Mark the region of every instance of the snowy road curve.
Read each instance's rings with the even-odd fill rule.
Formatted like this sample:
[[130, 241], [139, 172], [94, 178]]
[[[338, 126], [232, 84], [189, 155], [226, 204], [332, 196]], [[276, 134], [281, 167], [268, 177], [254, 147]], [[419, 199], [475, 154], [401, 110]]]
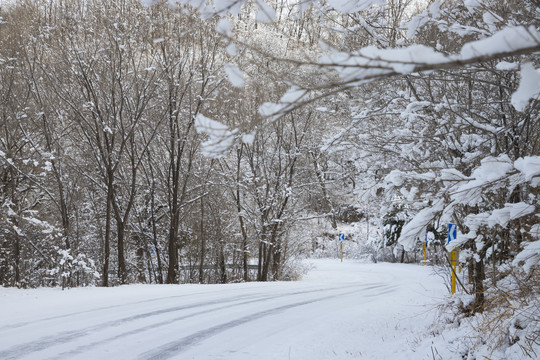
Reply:
[[54, 289], [21, 290], [0, 288], [0, 359], [307, 359], [388, 359], [423, 358], [413, 352], [416, 339], [433, 318], [433, 312], [428, 311], [438, 299], [446, 294], [438, 278], [431, 276], [428, 268], [413, 265], [340, 263], [336, 260], [313, 261], [315, 268], [300, 282], [230, 284], [226, 285], [128, 286], [107, 289], [99, 288], [73, 289], [66, 291]]

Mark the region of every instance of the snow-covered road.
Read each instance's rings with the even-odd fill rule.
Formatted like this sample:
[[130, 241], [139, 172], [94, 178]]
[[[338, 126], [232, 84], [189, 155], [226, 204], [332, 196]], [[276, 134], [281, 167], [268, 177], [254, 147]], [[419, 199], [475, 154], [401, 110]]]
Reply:
[[113, 288], [85, 288], [63, 291], [56, 289], [21, 290], [0, 288], [0, 359], [271, 359], [417, 359], [428, 358], [431, 354], [413, 351], [422, 333], [433, 319], [434, 312], [429, 310], [446, 292], [439, 278], [430, 275], [429, 267], [397, 264], [364, 264], [334, 260], [313, 260], [315, 268], [300, 282], [255, 283], [218, 285], [184, 285], [178, 286], [136, 285]]

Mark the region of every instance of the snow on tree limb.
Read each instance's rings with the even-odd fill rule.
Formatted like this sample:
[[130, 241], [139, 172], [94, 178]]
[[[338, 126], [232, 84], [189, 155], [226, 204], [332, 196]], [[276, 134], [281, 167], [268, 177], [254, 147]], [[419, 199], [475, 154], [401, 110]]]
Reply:
[[[533, 27], [518, 26], [508, 27], [484, 39], [465, 44], [459, 54], [446, 55], [431, 48], [423, 45], [413, 45], [404, 48], [380, 49], [373, 46], [365, 47], [355, 52], [347, 53], [335, 51], [327, 55], [323, 55], [317, 63], [307, 63], [297, 62], [298, 65], [312, 65], [324, 68], [334, 69], [340, 76], [342, 81], [314, 88], [306, 89], [306, 91], [315, 91], [328, 90], [327, 95], [357, 86], [368, 81], [421, 72], [457, 68], [473, 64], [515, 56], [535, 53], [540, 51], [540, 32]], [[320, 95], [293, 104], [280, 102], [275, 108], [275, 112], [264, 111], [267, 117], [276, 118], [288, 111], [301, 106], [320, 97]], [[539, 97], [539, 85], [531, 85], [530, 82], [516, 95], [516, 104], [522, 108], [524, 100]], [[526, 74], [531, 74], [534, 68], [525, 67]]]
[[[306, 88], [305, 92], [318, 92], [317, 96], [303, 96], [294, 102], [281, 100], [273, 107], [269, 102], [261, 107], [260, 112], [266, 118], [275, 119], [295, 109], [318, 99], [362, 84], [368, 81], [421, 72], [457, 68], [486, 61], [502, 59], [508, 57], [540, 52], [540, 32], [532, 26], [509, 26], [483, 39], [466, 43], [459, 53], [449, 55], [423, 45], [415, 44], [406, 47], [381, 49], [374, 46], [368, 46], [353, 52], [342, 52], [334, 51], [324, 55], [316, 62], [308, 62], [274, 58], [274, 60], [292, 63], [301, 66], [316, 66], [322, 69], [334, 69], [340, 76], [342, 80], [315, 87]], [[518, 111], [522, 111], [529, 101], [540, 96], [540, 76], [531, 65], [523, 65], [522, 72], [523, 81], [511, 102]], [[205, 0], [190, 1], [184, 0], [169, 0], [169, 4], [187, 4], [200, 10], [202, 17], [207, 18], [213, 15], [237, 14], [245, 0], [219, 0], [212, 2]], [[327, 3], [336, 11], [344, 14], [361, 11], [377, 6], [381, 6], [386, 2], [379, 0], [332, 0]], [[409, 33], [413, 33], [426, 22], [429, 16], [436, 18], [440, 15], [440, 3], [434, 3], [427, 12], [413, 18], [410, 24]], [[257, 10], [256, 19], [259, 23], [273, 22], [275, 18], [275, 10], [263, 0], [254, 1]], [[231, 34], [231, 26], [228, 20], [220, 20], [216, 30], [229, 38]], [[478, 7], [478, 1], [466, 1], [466, 6], [471, 13]], [[307, 0], [300, 2], [300, 9], [319, 1]], [[150, 0], [140, 0], [146, 6], [150, 6], [157, 2]], [[239, 87], [239, 81], [234, 85]], [[321, 90], [326, 92], [321, 95]]]
[[201, 114], [197, 114], [195, 121], [195, 126], [196, 130], [199, 134], [203, 133], [207, 135], [209, 139], [201, 144], [203, 155], [209, 158], [220, 158], [224, 155], [225, 151], [230, 148], [234, 141], [237, 130], [229, 130], [229, 127], [219, 122], [208, 118]]
[[460, 53], [448, 56], [431, 48], [421, 45], [413, 45], [405, 48], [393, 49], [378, 49], [372, 46], [366, 47], [350, 54], [340, 53], [323, 56], [318, 66], [332, 67], [337, 70], [347, 84], [368, 80], [431, 70], [456, 68], [466, 65], [518, 55], [529, 54], [540, 51], [540, 32], [533, 27], [517, 26], [519, 27], [508, 27], [485, 39], [465, 44]]
[[504, 154], [496, 158], [492, 157], [487, 157], [481, 161], [481, 165], [474, 170], [469, 181], [462, 183], [450, 192], [450, 198], [455, 201], [461, 204], [465, 204], [473, 206], [476, 205], [482, 201], [484, 193], [483, 188], [488, 185], [492, 184], [506, 178], [508, 174], [514, 170], [512, 162], [506, 154]]
[[517, 159], [514, 163], [514, 167], [518, 170], [524, 175], [527, 180], [532, 182], [532, 186], [536, 187], [536, 186], [540, 185], [540, 156], [527, 156], [522, 158]]
[[343, 14], [359, 12], [367, 9], [374, 5], [379, 5], [384, 3], [384, 0], [329, 0], [328, 2], [330, 6], [331, 6], [336, 10]]
[[244, 77], [243, 73], [239, 68], [239, 67], [233, 64], [228, 63], [224, 65], [224, 69], [228, 77], [228, 78], [232, 85], [236, 87], [240, 87], [240, 88], [244, 86]]
[[534, 237], [535, 241], [525, 244], [523, 250], [517, 255], [513, 261], [513, 263], [516, 267], [522, 264], [524, 270], [529, 273], [532, 269], [540, 263], [540, 224], [534, 224], [530, 232]]
[[274, 21], [275, 17], [275, 10], [264, 1], [262, 0], [255, 0], [255, 3], [258, 11], [256, 16], [257, 22], [262, 23], [270, 23]]
[[540, 72], [536, 69], [534, 67], [532, 63], [524, 63], [521, 68], [521, 79], [519, 87], [516, 91], [512, 96], [511, 102], [514, 107], [517, 111], [523, 112], [529, 103], [530, 99], [540, 99]]
[[434, 223], [434, 221], [444, 209], [444, 199], [438, 199], [431, 207], [425, 208], [418, 213], [414, 218], [403, 227], [401, 234], [398, 240], [399, 243], [403, 245], [406, 251], [410, 251], [413, 250], [417, 243], [419, 238], [425, 234], [428, 226]]
[[[496, 158], [490, 156], [482, 160], [480, 165], [472, 173], [470, 177], [466, 177], [454, 169], [441, 169], [441, 176], [438, 180], [445, 184], [438, 196], [439, 200], [429, 207], [425, 208], [416, 214], [409, 223], [404, 226], [399, 241], [407, 250], [412, 250], [417, 242], [430, 224], [446, 222], [452, 216], [453, 208], [458, 205], [474, 206], [484, 201], [487, 193], [507, 186], [507, 182], [512, 174], [520, 184], [529, 182], [533, 187], [540, 185], [540, 156], [528, 156], [512, 162], [508, 155], [504, 154]], [[482, 227], [491, 228], [498, 226], [505, 228], [511, 221], [531, 215], [536, 211], [535, 206], [522, 201], [517, 203], [505, 203], [503, 207], [475, 214], [469, 214], [460, 223], [467, 229], [467, 233], [460, 233], [459, 239], [449, 246], [448, 250], [462, 245], [468, 241], [478, 238]], [[403, 181], [394, 181], [394, 185], [399, 187], [403, 185]], [[393, 171], [387, 178], [395, 178], [397, 172]], [[401, 177], [411, 178], [411, 175], [401, 173]], [[524, 255], [523, 261], [530, 258]], [[529, 257], [535, 259], [536, 253]], [[446, 204], [445, 197], [450, 202]]]

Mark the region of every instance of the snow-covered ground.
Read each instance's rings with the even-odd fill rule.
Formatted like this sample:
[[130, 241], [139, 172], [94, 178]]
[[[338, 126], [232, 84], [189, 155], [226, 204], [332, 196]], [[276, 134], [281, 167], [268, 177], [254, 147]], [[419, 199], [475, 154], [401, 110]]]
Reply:
[[264, 359], [432, 359], [431, 348], [422, 340], [427, 328], [434, 320], [436, 303], [448, 295], [439, 277], [431, 275], [430, 267], [399, 264], [363, 264], [354, 261], [312, 260], [313, 268], [300, 282], [251, 283], [220, 285], [135, 285], [112, 288], [80, 288], [63, 291], [56, 289], [23, 290], [0, 288], [0, 359]]

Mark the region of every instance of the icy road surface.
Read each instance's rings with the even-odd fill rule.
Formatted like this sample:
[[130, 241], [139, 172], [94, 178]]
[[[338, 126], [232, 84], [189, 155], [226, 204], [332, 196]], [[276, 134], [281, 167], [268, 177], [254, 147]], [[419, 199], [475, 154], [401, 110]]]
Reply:
[[429, 267], [398, 264], [364, 264], [334, 260], [312, 260], [313, 268], [300, 282], [251, 283], [220, 285], [135, 285], [112, 288], [81, 288], [62, 291], [58, 289], [23, 290], [0, 288], [0, 359], [235, 359], [263, 360], [268, 359], [314, 360], [319, 359], [430, 359], [431, 353], [414, 348], [433, 319], [435, 303], [447, 294], [440, 278], [432, 275]]

